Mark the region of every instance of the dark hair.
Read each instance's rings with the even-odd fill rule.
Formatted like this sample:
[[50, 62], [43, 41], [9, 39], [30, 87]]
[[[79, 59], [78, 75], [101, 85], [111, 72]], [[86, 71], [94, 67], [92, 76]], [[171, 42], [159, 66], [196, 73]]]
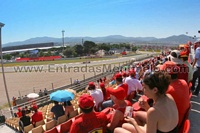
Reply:
[[171, 79], [173, 80], [174, 79], [178, 79], [178, 73], [176, 74], [171, 74]]
[[86, 114], [87, 114], [93, 111], [93, 107], [95, 106], [90, 107], [92, 108], [86, 109], [80, 107], [81, 111]]
[[188, 61], [188, 57], [180, 57], [184, 60], [182, 61]]
[[159, 71], [160, 72], [148, 73], [146, 74], [143, 81], [146, 85], [148, 85], [150, 89], [153, 89], [155, 86], [158, 90], [158, 94], [165, 94], [167, 90], [170, 83], [170, 75], [168, 73]]
[[123, 78], [116, 78], [116, 81], [121, 82], [123, 82]]
[[89, 85], [88, 90], [95, 90], [96, 86], [95, 88], [95, 85], [91, 86], [90, 87]]
[[25, 109], [22, 109], [22, 116], [25, 116], [26, 114], [26, 113]]
[[71, 101], [66, 101], [65, 103], [64, 101], [64, 106], [71, 106], [72, 105]]
[[58, 104], [58, 102], [56, 101], [54, 101], [54, 104]]

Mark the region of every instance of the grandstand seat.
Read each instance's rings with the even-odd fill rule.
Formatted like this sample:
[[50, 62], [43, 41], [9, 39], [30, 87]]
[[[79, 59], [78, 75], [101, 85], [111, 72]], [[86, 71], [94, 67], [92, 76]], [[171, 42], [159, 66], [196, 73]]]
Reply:
[[27, 133], [33, 129], [35, 127], [31, 124], [29, 125], [24, 127], [24, 131], [21, 132], [26, 133]]
[[188, 118], [186, 121], [185, 119], [183, 131], [182, 133], [189, 133], [190, 127], [190, 120]]
[[58, 133], [58, 131], [56, 127], [53, 128], [49, 130], [44, 132], [45, 133]]
[[45, 124], [44, 120], [40, 120], [42, 121], [36, 122], [35, 127], [37, 127], [41, 125], [44, 125]]
[[27, 133], [43, 133], [44, 131], [43, 127], [42, 126], [42, 125], [39, 126], [34, 128], [30, 131]]
[[58, 132], [61, 133], [66, 133], [70, 131], [70, 128], [72, 124], [72, 119], [68, 120], [68, 121], [61, 124], [57, 126]]
[[69, 113], [69, 119], [74, 117], [78, 115], [78, 110], [75, 110]]
[[47, 131], [51, 129], [56, 126], [57, 122], [56, 120], [52, 120], [46, 123], [45, 124], [44, 126], [43, 124], [43, 128], [46, 132]]
[[190, 105], [187, 111], [186, 112], [183, 120], [179, 127], [179, 133], [185, 133], [183, 132], [185, 128], [185, 123], [188, 119], [191, 107], [191, 102]]
[[57, 125], [62, 123], [66, 121], [67, 121], [67, 116], [65, 115], [63, 115], [59, 117], [58, 116]]

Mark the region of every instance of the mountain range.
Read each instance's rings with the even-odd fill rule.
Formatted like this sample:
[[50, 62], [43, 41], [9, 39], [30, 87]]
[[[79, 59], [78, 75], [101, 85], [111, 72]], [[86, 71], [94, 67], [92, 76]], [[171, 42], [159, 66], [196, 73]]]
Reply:
[[[92, 41], [96, 43], [127, 43], [144, 44], [148, 43], [163, 44], [175, 45], [178, 44], [187, 43], [187, 41], [196, 41], [196, 38], [190, 37], [192, 36], [182, 35], [175, 35], [164, 38], [146, 37], [127, 37], [120, 35], [108, 35], [110, 36], [100, 37], [66, 37], [64, 38], [65, 44], [73, 45], [76, 44], [82, 44], [82, 41]], [[61, 45], [62, 43], [62, 38], [44, 37], [35, 37], [37, 38], [33, 38], [23, 41], [14, 42], [8, 43], [2, 45], [3, 47], [14, 46], [23, 45], [41, 43], [53, 42], [57, 44], [57, 45]]]

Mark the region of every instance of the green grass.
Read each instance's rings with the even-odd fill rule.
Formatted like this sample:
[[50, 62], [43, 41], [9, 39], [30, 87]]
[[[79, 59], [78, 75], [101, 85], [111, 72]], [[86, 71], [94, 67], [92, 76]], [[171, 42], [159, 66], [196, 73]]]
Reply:
[[66, 60], [68, 59], [64, 60], [59, 60], [49, 61], [45, 61], [29, 62], [22, 62], [6, 63], [5, 62], [4, 67], [20, 66], [27, 66], [36, 65], [40, 65], [55, 64], [70, 63], [78, 62], [91, 61], [107, 60], [111, 58], [98, 58], [82, 59], [77, 59], [79, 58], [75, 59], [71, 60], [72, 59]]

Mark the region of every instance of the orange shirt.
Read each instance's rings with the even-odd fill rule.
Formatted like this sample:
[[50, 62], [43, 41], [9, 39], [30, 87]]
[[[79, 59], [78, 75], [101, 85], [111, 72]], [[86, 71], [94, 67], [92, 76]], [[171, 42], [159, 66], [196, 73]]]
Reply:
[[176, 80], [171, 82], [168, 88], [167, 93], [171, 94], [174, 99], [177, 106], [178, 111], [179, 115], [179, 122], [178, 124], [180, 125], [188, 108], [189, 108], [190, 101], [189, 96], [189, 88], [185, 80], [178, 79]]

